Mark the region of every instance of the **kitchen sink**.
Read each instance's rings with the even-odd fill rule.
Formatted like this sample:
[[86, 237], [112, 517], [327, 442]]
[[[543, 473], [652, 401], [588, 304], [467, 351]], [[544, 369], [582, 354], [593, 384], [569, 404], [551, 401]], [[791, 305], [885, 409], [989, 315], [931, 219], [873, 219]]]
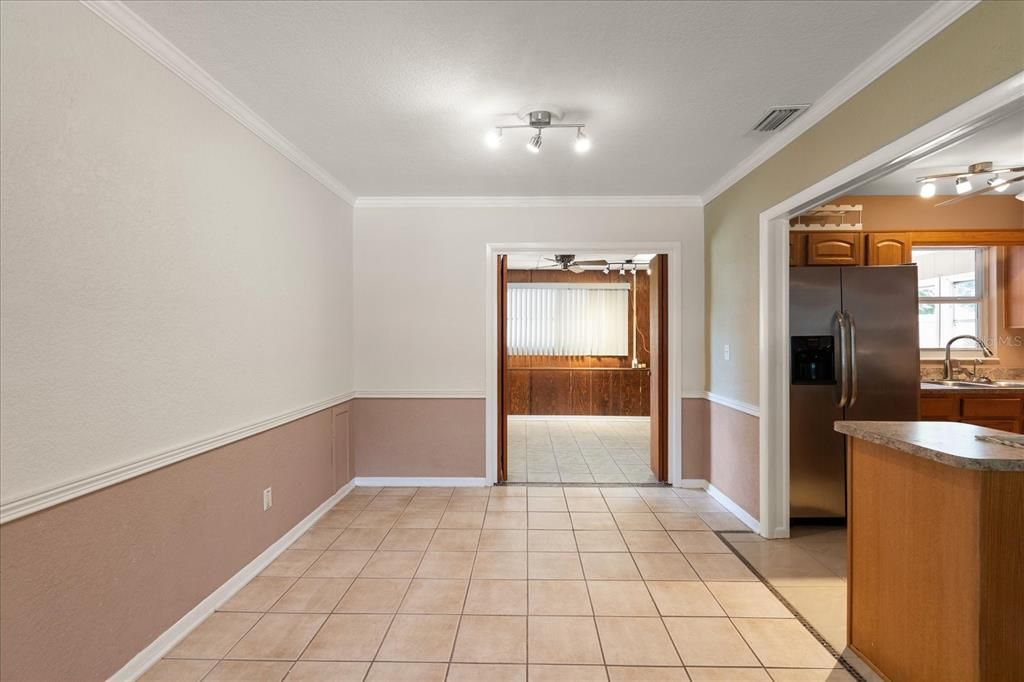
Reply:
[[1007, 380], [1003, 381], [993, 381], [991, 386], [999, 388], [1017, 388], [1024, 389], [1024, 381], [1018, 380]]
[[1024, 381], [994, 381], [990, 383], [958, 380], [930, 380], [922, 382], [928, 384], [945, 386], [959, 388], [983, 389], [988, 388], [996, 389], [1017, 388], [1024, 389]]

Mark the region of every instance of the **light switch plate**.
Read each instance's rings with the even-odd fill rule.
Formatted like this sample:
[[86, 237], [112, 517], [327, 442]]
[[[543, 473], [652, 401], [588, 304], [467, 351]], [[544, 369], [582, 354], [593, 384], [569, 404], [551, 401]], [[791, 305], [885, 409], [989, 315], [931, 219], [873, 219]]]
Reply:
[[729, 361], [731, 356], [731, 350], [729, 344], [724, 344], [723, 349], [723, 354], [724, 360]]
[[273, 501], [272, 498], [272, 488], [268, 486], [263, 492], [263, 510], [265, 511], [269, 510], [272, 506]]

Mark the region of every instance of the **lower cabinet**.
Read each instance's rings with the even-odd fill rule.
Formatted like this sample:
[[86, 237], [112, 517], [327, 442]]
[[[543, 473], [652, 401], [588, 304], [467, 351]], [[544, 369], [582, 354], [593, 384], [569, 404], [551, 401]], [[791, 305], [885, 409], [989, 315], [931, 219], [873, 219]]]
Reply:
[[956, 421], [1016, 433], [1024, 433], [1024, 397], [991, 397], [945, 395], [921, 396], [920, 413], [922, 421]]

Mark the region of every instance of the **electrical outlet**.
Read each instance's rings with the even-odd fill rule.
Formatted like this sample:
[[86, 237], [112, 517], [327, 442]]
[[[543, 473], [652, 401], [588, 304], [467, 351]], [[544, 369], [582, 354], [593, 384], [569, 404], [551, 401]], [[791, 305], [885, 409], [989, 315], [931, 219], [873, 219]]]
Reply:
[[263, 510], [265, 511], [269, 510], [272, 506], [273, 502], [272, 495], [272, 488], [268, 486], [263, 492]]
[[726, 362], [730, 360], [731, 353], [730, 344], [724, 344], [723, 349], [723, 357]]

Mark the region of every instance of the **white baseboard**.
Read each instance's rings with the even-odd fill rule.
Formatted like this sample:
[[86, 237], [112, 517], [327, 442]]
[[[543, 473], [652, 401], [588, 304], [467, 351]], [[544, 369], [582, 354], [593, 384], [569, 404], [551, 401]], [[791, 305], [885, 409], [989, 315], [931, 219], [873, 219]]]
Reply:
[[681, 479], [676, 485], [676, 487], [695, 489], [707, 489], [709, 485], [705, 479]]
[[600, 421], [633, 422], [649, 422], [651, 417], [637, 416], [599, 416], [577, 415], [509, 415], [507, 419], [511, 422], [552, 421], [565, 422]]
[[180, 619], [108, 679], [115, 682], [136, 680], [176, 645], [196, 626], [223, 604], [265, 568], [319, 519], [356, 486], [354, 481], [345, 485], [285, 534]]
[[486, 478], [466, 477], [357, 477], [353, 480], [356, 486], [365, 487], [481, 487], [489, 485]]
[[708, 482], [707, 487], [708, 494], [725, 507], [729, 511], [754, 532], [761, 534], [761, 528], [759, 522], [720, 490]]

